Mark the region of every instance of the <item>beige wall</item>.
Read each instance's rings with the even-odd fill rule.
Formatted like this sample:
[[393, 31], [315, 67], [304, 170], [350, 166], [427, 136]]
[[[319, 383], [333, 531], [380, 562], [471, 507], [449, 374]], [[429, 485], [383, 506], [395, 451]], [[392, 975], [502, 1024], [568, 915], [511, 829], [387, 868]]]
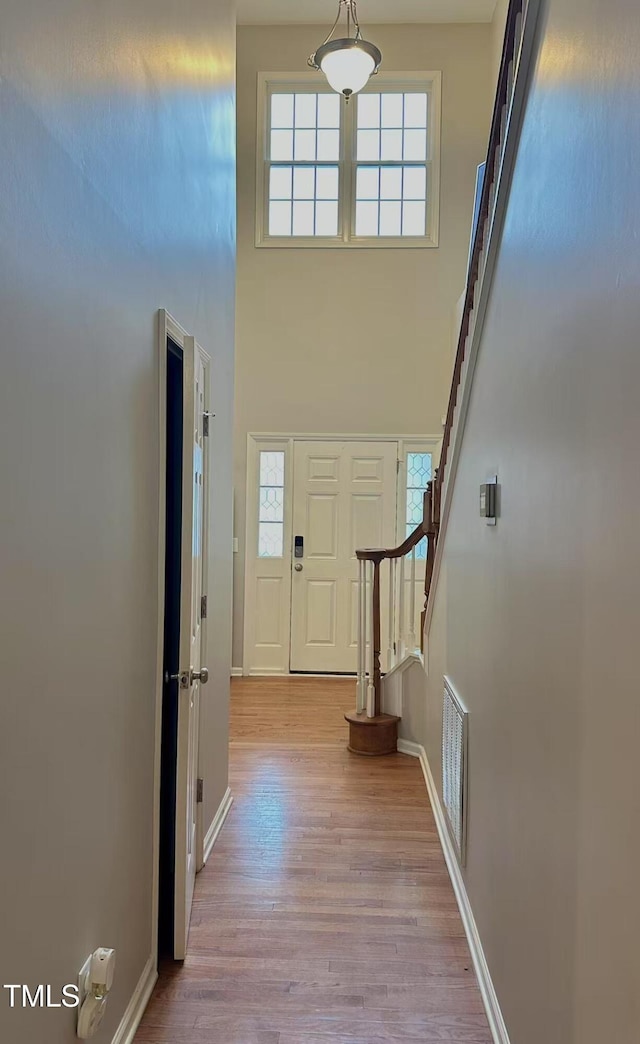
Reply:
[[491, 105], [490, 25], [378, 26], [370, 34], [383, 51], [385, 71], [442, 70], [442, 178], [440, 248], [420, 250], [256, 249], [254, 243], [256, 117], [256, 83], [258, 71], [299, 71], [306, 78], [305, 59], [327, 32], [325, 27], [244, 27], [238, 30], [238, 259], [235, 482], [236, 530], [240, 545], [235, 565], [234, 664], [242, 664], [246, 441], [247, 431], [289, 431], [439, 434], [447, 400], [451, 366], [452, 315], [465, 277], [476, 166], [484, 159]]
[[496, 6], [491, 24], [491, 55], [492, 73], [494, 82], [497, 82], [501, 62], [505, 31], [507, 13], [509, 6], [509, 0], [497, 0]]
[[[186, 7], [169, 0], [103, 0], [95, 2], [23, 0], [2, 4], [0, 40], [3, 156], [0, 165], [0, 475], [0, 584], [1, 768], [0, 947], [1, 983], [51, 984], [54, 992], [75, 980], [86, 955], [100, 944], [117, 948], [116, 980], [98, 1042], [111, 1041], [151, 951], [153, 783], [158, 549], [158, 377], [155, 311], [164, 306], [212, 352], [215, 423], [210, 594], [214, 640], [204, 713], [205, 820], [210, 821], [226, 787], [228, 674], [230, 662], [231, 426], [234, 302], [234, 27], [230, 1], [195, 0]], [[76, 1039], [74, 1011], [9, 1009], [8, 994], [0, 990], [0, 1038], [8, 1044], [69, 1044]]]
[[[640, 909], [637, 885], [640, 845], [638, 636], [640, 632], [638, 526], [640, 511], [638, 472], [640, 353], [638, 349], [640, 261], [638, 242], [640, 135], [640, 24], [636, 0], [610, 0], [606, 5], [582, 0], [549, 0], [543, 41], [525, 121], [493, 293], [482, 342], [445, 546], [446, 594], [439, 589], [430, 642], [430, 669], [424, 737], [435, 778], [440, 778], [442, 675], [448, 673], [470, 713], [470, 776], [467, 887], [487, 958], [513, 1044], [635, 1044], [640, 1038]], [[497, 470], [503, 507], [496, 529], [487, 527], [478, 515], [478, 485]]]

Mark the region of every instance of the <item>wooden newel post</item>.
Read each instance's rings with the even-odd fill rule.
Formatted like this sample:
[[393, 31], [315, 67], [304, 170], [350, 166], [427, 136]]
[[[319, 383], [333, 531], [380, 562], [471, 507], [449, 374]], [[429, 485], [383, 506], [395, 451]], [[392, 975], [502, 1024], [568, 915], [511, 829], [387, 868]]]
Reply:
[[[366, 563], [372, 562], [373, 572], [371, 588], [371, 624], [369, 633], [364, 635], [365, 647], [360, 654], [360, 659], [368, 664], [367, 669], [368, 710], [344, 715], [349, 725], [349, 740], [348, 749], [354, 753], [372, 756], [388, 754], [397, 751], [397, 734], [399, 717], [382, 713], [381, 631], [380, 567], [388, 552], [383, 549], [366, 549], [356, 551], [358, 561]], [[366, 644], [370, 653], [367, 657]]]

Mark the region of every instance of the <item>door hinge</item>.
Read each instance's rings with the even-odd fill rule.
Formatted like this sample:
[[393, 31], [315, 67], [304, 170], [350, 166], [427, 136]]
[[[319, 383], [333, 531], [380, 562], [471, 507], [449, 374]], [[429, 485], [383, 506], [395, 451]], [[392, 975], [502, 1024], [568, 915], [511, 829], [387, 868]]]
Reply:
[[198, 777], [197, 781], [196, 796], [196, 803], [203, 803], [203, 779]]
[[201, 620], [207, 618], [208, 604], [208, 598], [206, 594], [201, 597], [201, 613], [200, 611]]
[[203, 436], [208, 437], [210, 433], [210, 419], [216, 416], [214, 414], [206, 411], [203, 415]]

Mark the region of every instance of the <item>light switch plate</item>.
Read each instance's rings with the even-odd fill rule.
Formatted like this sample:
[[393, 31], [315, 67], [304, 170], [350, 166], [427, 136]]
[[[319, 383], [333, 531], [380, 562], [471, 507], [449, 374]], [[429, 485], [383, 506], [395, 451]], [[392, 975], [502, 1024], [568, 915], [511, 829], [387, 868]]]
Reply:
[[497, 523], [498, 507], [498, 477], [496, 473], [487, 477], [486, 483], [480, 486], [480, 516], [485, 519], [486, 525], [495, 527]]

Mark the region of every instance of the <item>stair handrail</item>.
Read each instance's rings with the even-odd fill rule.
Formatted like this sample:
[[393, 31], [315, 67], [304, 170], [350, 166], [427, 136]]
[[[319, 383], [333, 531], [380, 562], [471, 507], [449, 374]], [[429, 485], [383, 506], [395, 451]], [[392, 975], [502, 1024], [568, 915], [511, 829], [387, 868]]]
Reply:
[[381, 561], [389, 559], [396, 559], [404, 557], [427, 535], [424, 526], [424, 521], [421, 521], [413, 532], [406, 538], [404, 542], [397, 547], [384, 549], [380, 548], [372, 548], [358, 549], [355, 556], [362, 561]]
[[474, 333], [476, 297], [482, 286], [488, 247], [491, 239], [497, 191], [500, 183], [508, 127], [523, 36], [525, 16], [534, 5], [532, 0], [510, 0], [506, 20], [503, 48], [490, 130], [485, 171], [476, 226], [474, 230], [462, 314], [443, 435], [440, 462], [424, 496], [422, 521], [402, 543], [394, 548], [363, 548], [356, 551], [359, 567], [358, 636], [358, 673], [356, 717], [346, 716], [353, 730], [363, 715], [380, 725], [382, 699], [381, 646], [380, 567], [384, 560], [390, 561], [390, 611], [394, 594], [393, 576], [397, 575], [395, 563], [401, 559], [399, 591], [402, 601], [404, 590], [404, 564], [407, 555], [412, 553], [412, 579], [418, 543], [425, 538], [427, 542], [424, 591], [425, 600], [421, 618], [420, 648], [423, 649], [424, 634], [436, 561], [436, 549], [440, 532], [443, 489], [446, 478], [456, 414], [456, 409], [468, 344]]
[[397, 559], [406, 556], [424, 537], [429, 535], [432, 519], [432, 500], [433, 482], [429, 482], [423, 497], [423, 518], [413, 531], [401, 544], [394, 548], [365, 548], [356, 550], [356, 558], [361, 561], [382, 561], [386, 559]]
[[[411, 564], [411, 582], [415, 580], [416, 557], [414, 551], [423, 539], [427, 538], [427, 561], [433, 554], [432, 494], [433, 486], [431, 481], [423, 497], [423, 519], [402, 543], [392, 548], [362, 548], [356, 550], [356, 557], [359, 563], [359, 582], [360, 586], [358, 624], [358, 683], [357, 708], [360, 713], [366, 710], [368, 717], [378, 717], [381, 712], [382, 682], [381, 659], [381, 629], [380, 566], [386, 559], [391, 563], [402, 561], [399, 577], [399, 596], [400, 606], [398, 613], [401, 631], [404, 626], [406, 615], [404, 607], [405, 559], [413, 552]], [[389, 577], [389, 622], [395, 613], [395, 567]], [[415, 626], [411, 622], [412, 639], [415, 639]], [[424, 609], [421, 613], [422, 630], [424, 623]], [[389, 659], [392, 654], [390, 635]], [[399, 640], [404, 643], [404, 636], [400, 635]]]
[[[517, 51], [516, 41], [521, 30], [523, 17], [528, 0], [510, 0], [506, 20], [504, 40], [488, 145], [485, 173], [477, 221], [474, 233], [462, 317], [457, 346], [442, 443], [440, 462], [435, 474], [433, 497], [433, 517], [436, 544], [440, 526], [442, 494], [454, 423], [454, 419], [475, 296], [475, 285], [480, 273], [481, 256], [485, 246], [485, 236], [495, 197], [494, 191], [502, 157], [504, 129], [503, 117], [505, 108], [509, 104], [513, 86], [513, 64]], [[426, 592], [428, 600], [430, 580]]]

